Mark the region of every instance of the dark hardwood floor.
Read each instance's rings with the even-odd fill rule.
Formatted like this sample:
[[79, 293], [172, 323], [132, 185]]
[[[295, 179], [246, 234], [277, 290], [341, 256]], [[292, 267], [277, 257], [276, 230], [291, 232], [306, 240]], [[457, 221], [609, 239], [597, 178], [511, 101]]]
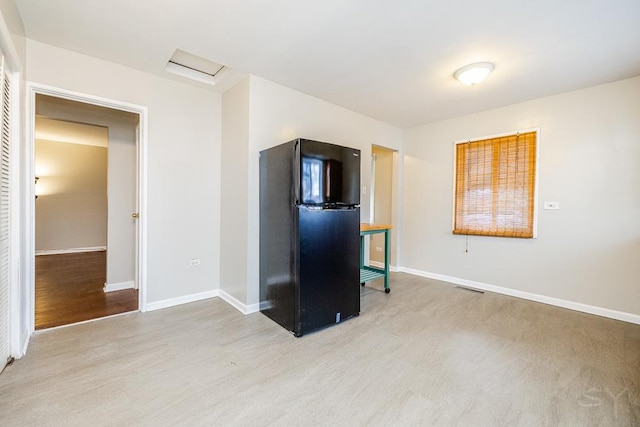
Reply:
[[106, 251], [55, 255], [43, 255], [35, 257], [35, 330], [44, 329], [126, 312], [138, 310], [138, 290], [130, 289], [105, 293], [103, 289], [106, 278]]

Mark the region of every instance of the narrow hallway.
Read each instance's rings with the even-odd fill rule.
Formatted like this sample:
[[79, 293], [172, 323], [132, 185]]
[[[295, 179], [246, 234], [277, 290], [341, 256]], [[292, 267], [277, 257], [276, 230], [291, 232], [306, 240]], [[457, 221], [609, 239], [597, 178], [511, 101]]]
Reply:
[[37, 256], [35, 261], [36, 277], [35, 310], [35, 326], [37, 330], [138, 310], [138, 292], [135, 288], [105, 293], [103, 289], [106, 277], [106, 251], [91, 252]]

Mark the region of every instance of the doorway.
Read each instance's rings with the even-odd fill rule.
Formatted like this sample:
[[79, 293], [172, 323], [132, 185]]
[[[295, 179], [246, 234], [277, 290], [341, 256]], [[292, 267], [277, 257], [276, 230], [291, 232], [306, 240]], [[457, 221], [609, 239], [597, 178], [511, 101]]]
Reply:
[[118, 103], [62, 92], [33, 89], [33, 125], [32, 145], [34, 194], [33, 251], [32, 330], [58, 326], [143, 309], [144, 285], [143, 263], [139, 259], [144, 250], [143, 225], [140, 221], [144, 191], [144, 147], [142, 133], [146, 119], [146, 109], [127, 105], [122, 110]]
[[[370, 222], [377, 224], [386, 224], [391, 225], [395, 224], [395, 205], [394, 201], [396, 197], [394, 190], [397, 186], [397, 151], [380, 146], [372, 145], [371, 158], [370, 208]], [[369, 251], [369, 264], [378, 267], [384, 267], [384, 253], [383, 251], [385, 246], [383, 234], [375, 234], [370, 236]], [[391, 265], [395, 265], [395, 260], [396, 256], [395, 249], [396, 234], [392, 229], [390, 242], [391, 246]]]

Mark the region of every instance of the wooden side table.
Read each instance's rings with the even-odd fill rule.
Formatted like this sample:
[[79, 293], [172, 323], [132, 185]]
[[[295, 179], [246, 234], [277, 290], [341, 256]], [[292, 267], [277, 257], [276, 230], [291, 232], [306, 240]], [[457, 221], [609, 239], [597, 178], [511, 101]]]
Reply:
[[[384, 278], [384, 285], [385, 293], [390, 293], [389, 280], [390, 248], [389, 236], [392, 226], [385, 224], [377, 224], [361, 223], [360, 230], [361, 241], [360, 256], [360, 280], [362, 287], [368, 282], [380, 278]], [[364, 265], [364, 236], [381, 233], [384, 233], [384, 255], [384, 268], [380, 268]]]

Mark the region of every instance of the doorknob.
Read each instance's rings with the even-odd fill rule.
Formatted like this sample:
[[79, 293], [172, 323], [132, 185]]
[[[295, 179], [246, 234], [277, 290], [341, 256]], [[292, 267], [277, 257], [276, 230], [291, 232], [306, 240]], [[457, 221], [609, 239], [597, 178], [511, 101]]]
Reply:
[[139, 219], [139, 213], [135, 212], [137, 213], [132, 213], [132, 217], [137, 219], [138, 217]]

